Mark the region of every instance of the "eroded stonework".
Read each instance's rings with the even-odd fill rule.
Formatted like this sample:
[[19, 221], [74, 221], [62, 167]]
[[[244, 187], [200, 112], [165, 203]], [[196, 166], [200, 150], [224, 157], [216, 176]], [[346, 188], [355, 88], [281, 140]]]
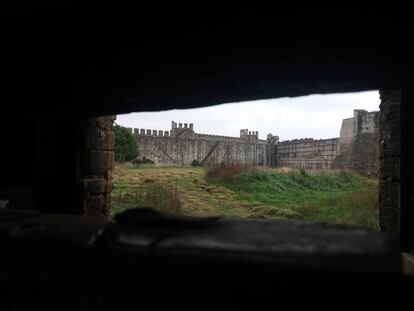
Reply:
[[341, 169], [346, 169], [358, 172], [367, 176], [377, 177], [379, 168], [379, 111], [369, 112], [362, 110], [354, 110], [354, 118], [344, 119], [342, 124], [339, 141], [339, 152], [338, 156], [335, 160], [335, 167]]

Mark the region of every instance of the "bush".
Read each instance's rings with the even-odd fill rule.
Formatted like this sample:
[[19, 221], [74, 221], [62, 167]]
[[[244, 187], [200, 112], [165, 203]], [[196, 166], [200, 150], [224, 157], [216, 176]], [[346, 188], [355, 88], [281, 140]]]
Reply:
[[224, 178], [231, 177], [240, 173], [246, 171], [252, 170], [252, 166], [249, 165], [236, 162], [222, 162], [222, 163], [209, 166], [207, 170], [206, 176], [209, 178]]
[[201, 166], [201, 165], [198, 160], [193, 160], [191, 164], [191, 166]]
[[115, 136], [115, 161], [120, 162], [130, 161], [134, 159], [138, 156], [138, 145], [136, 140], [132, 134], [127, 128], [117, 125], [113, 127], [113, 129]]

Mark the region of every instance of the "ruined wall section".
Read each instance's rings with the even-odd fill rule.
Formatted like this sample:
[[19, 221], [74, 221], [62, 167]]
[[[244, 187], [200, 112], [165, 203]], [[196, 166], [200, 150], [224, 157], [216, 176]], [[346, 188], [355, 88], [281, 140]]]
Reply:
[[276, 167], [285, 167], [310, 170], [325, 169], [330, 169], [334, 168], [334, 162], [339, 153], [339, 139], [337, 138], [316, 140], [308, 138], [304, 139], [298, 139], [280, 142], [276, 146]]
[[400, 230], [401, 207], [400, 206], [400, 159], [401, 155], [400, 151], [401, 131], [400, 114], [401, 90], [384, 90], [380, 92], [381, 105], [380, 103], [379, 124], [380, 154], [379, 161], [379, 216], [380, 228], [384, 231], [399, 234]]
[[343, 119], [340, 132], [339, 153], [343, 155], [347, 154], [346, 155], [351, 153], [352, 149], [352, 145], [354, 138], [354, 118], [346, 118], [348, 119]]
[[340, 169], [345, 169], [355, 171], [367, 176], [378, 177], [379, 163], [379, 132], [378, 128], [379, 116], [379, 111], [369, 112], [362, 110], [354, 110], [354, 118], [344, 119], [341, 128], [339, 148], [339, 155], [335, 162], [335, 166]]

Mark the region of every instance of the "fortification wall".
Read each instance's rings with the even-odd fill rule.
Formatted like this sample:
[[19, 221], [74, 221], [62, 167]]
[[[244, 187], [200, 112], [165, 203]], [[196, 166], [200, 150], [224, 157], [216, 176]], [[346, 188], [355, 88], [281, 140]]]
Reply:
[[188, 166], [195, 160], [203, 164], [213, 164], [223, 162], [237, 162], [246, 164], [261, 165], [268, 165], [269, 159], [266, 150], [267, 141], [258, 139], [258, 133], [244, 138], [214, 135], [200, 134], [194, 133], [193, 128], [185, 127], [175, 127], [176, 123], [174, 121], [171, 131], [147, 130], [132, 130], [139, 145], [139, 159], [147, 158], [157, 163]]
[[285, 167], [310, 170], [339, 168], [353, 170], [369, 176], [375, 176], [378, 171], [378, 159], [379, 155], [378, 140], [378, 112], [369, 112], [362, 110], [354, 110], [354, 117], [343, 120], [339, 138], [315, 140], [310, 138], [279, 142], [279, 137], [269, 134], [266, 141], [258, 138], [258, 132], [245, 129], [240, 130], [240, 137], [235, 137], [195, 133], [193, 124], [171, 122], [171, 131], [146, 129], [129, 129], [134, 133], [139, 145], [139, 159], [149, 159], [156, 163], [188, 166], [195, 160], [202, 164], [211, 164], [223, 162], [237, 162], [246, 164], [261, 165], [276, 167]]
[[284, 141], [277, 144], [275, 149], [276, 155], [276, 167], [285, 167], [310, 170], [321, 169], [330, 169], [334, 168], [334, 162], [339, 153], [339, 138], [334, 138], [332, 139], [317, 140], [311, 139], [297, 139], [288, 141]]
[[348, 154], [351, 152], [352, 148], [352, 144], [354, 137], [354, 118], [346, 118], [348, 119], [343, 119], [341, 128], [340, 132], [339, 153], [342, 154]]
[[342, 124], [340, 140], [340, 153], [335, 162], [335, 166], [340, 169], [346, 169], [356, 171], [367, 176], [377, 176], [379, 168], [379, 129], [378, 131], [379, 113], [376, 111], [372, 112], [368, 112], [364, 110], [354, 110], [354, 117], [349, 119], [345, 119]]

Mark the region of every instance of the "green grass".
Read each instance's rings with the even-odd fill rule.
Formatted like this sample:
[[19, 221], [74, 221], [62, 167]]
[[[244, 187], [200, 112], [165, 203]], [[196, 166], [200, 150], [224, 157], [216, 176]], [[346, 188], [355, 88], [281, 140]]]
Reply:
[[[298, 219], [308, 221], [360, 226], [377, 229], [378, 217], [377, 182], [361, 176], [343, 172], [327, 173], [309, 173], [301, 171], [282, 172], [278, 170], [270, 170], [246, 169], [240, 172], [235, 171], [234, 175], [217, 177], [206, 177], [207, 173], [202, 167], [195, 167], [117, 166], [114, 175], [114, 187], [112, 195], [112, 216], [126, 208], [152, 205], [159, 209], [186, 215], [207, 216], [215, 215], [229, 217], [287, 219]], [[172, 201], [176, 203], [177, 209], [167, 210]], [[145, 199], [145, 193], [152, 193], [152, 199]]]
[[303, 171], [283, 173], [269, 170], [249, 170], [229, 177], [209, 179], [211, 183], [223, 186], [237, 193], [237, 200], [255, 204], [257, 217], [275, 217], [289, 219], [301, 219], [307, 221], [363, 226], [376, 229], [378, 220], [377, 182], [358, 175], [344, 172], [310, 174]]

